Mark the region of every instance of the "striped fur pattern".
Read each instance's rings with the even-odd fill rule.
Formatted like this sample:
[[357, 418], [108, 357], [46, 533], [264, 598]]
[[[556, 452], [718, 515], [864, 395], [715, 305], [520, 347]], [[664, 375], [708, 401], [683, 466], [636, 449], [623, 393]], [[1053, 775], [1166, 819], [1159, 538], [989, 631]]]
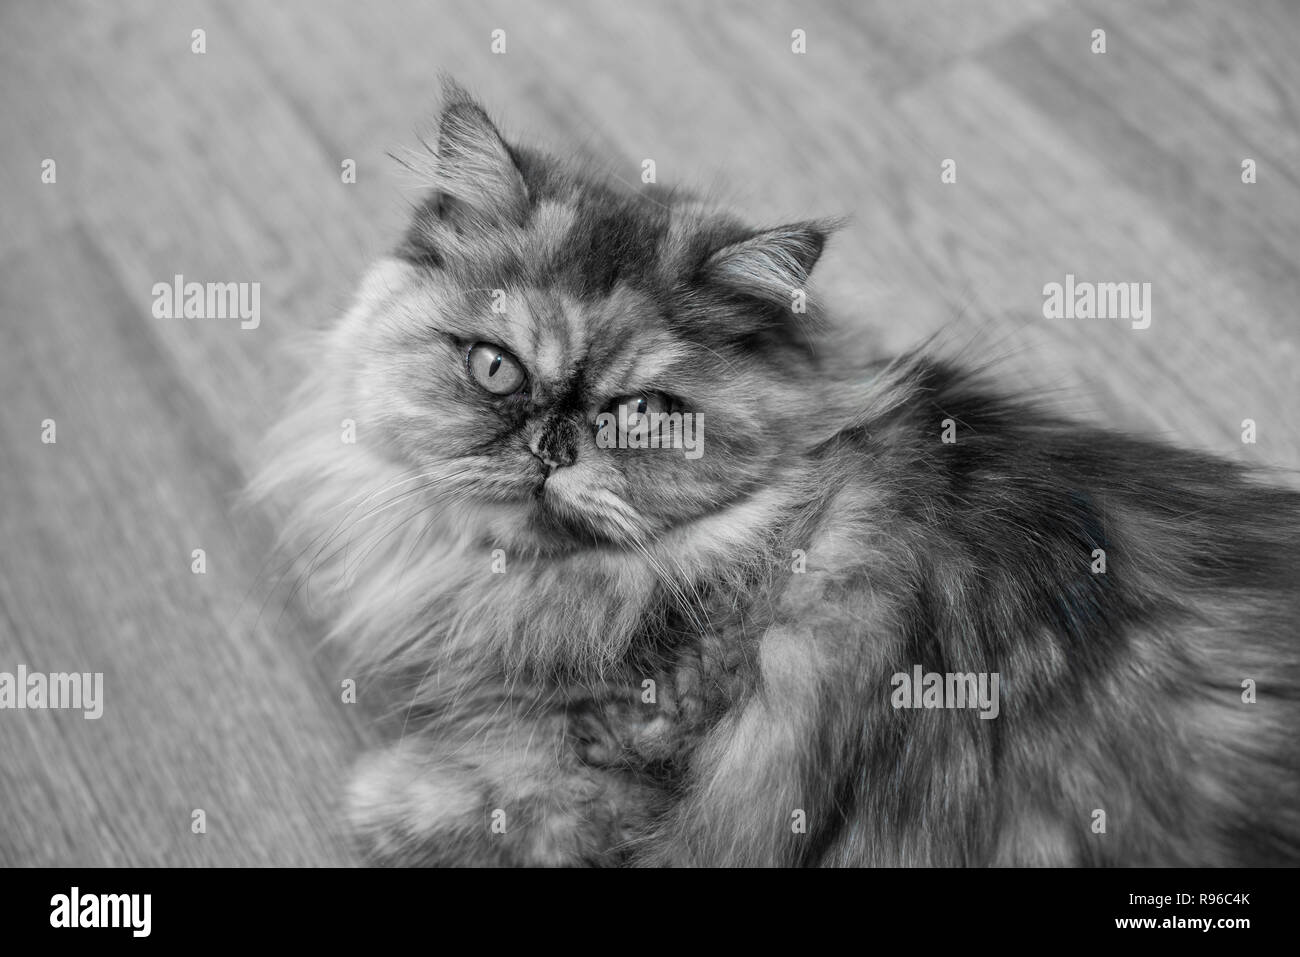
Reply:
[[[328, 600], [333, 634], [391, 686], [405, 724], [399, 742], [365, 757], [347, 792], [351, 822], [375, 861], [418, 864], [1005, 865], [1296, 863], [1300, 858], [1300, 643], [1300, 498], [1218, 460], [1063, 420], [924, 352], [864, 371], [852, 384], [828, 373], [817, 351], [818, 306], [792, 311], [831, 231], [821, 220], [761, 230], [682, 193], [631, 189], [505, 141], [477, 103], [450, 86], [435, 145], [411, 164], [433, 186], [396, 253], [371, 269], [350, 312], [318, 342], [312, 375], [271, 443], [274, 456], [255, 491], [285, 504], [285, 536], [309, 591]], [[704, 455], [596, 446], [596, 415], [622, 396], [658, 395], [705, 419]], [[990, 721], [968, 708], [896, 708], [893, 675], [924, 671], [1000, 675], [1000, 713]], [[517, 393], [497, 396], [476, 382], [466, 356], [476, 342], [506, 349], [527, 373]]]

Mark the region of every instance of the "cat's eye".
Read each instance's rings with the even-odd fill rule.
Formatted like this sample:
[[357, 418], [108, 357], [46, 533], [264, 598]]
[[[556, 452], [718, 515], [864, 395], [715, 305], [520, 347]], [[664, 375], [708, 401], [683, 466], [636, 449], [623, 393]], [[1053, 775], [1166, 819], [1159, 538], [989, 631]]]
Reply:
[[480, 342], [472, 346], [467, 355], [467, 364], [470, 375], [478, 385], [488, 391], [498, 395], [509, 395], [519, 391], [525, 381], [526, 377], [523, 367], [513, 355], [496, 345]]
[[655, 413], [669, 413], [673, 407], [672, 399], [661, 393], [646, 393], [620, 397], [612, 401], [608, 410], [618, 416], [622, 415], [625, 408], [626, 428], [635, 428], [643, 416]]

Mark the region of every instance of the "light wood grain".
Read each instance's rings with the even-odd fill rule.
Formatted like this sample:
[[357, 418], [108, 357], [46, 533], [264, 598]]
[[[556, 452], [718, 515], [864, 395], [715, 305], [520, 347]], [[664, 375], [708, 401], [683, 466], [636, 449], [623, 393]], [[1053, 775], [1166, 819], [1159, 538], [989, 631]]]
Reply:
[[[292, 341], [337, 314], [368, 259], [391, 245], [414, 192], [386, 151], [408, 144], [434, 104], [442, 70], [473, 88], [513, 135], [600, 155], [632, 183], [644, 158], [655, 158], [660, 181], [704, 188], [767, 221], [843, 213], [851, 217], [818, 271], [853, 345], [866, 354], [900, 349], [937, 330], [981, 353], [1005, 356], [1007, 374], [1100, 421], [1157, 433], [1238, 459], [1297, 468], [1300, 202], [1300, 8], [1283, 0], [1161, 2], [701, 3], [497, 2], [25, 3], [0, 7], [0, 321], [0, 669], [104, 671], [107, 702], [99, 722], [65, 712], [0, 712], [0, 864], [338, 864], [353, 861], [336, 814], [344, 771], [372, 734], [365, 709], [340, 702], [341, 667], [301, 595], [262, 602], [271, 517], [231, 507], [256, 462], [256, 445], [298, 377]], [[151, 318], [151, 286], [178, 273], [192, 279], [262, 283], [262, 327]], [[1153, 326], [1137, 332], [1121, 321], [1043, 319], [1042, 287], [1070, 272], [1083, 279], [1153, 283]], [[207, 551], [209, 574], [190, 574], [190, 551]], [[1242, 419], [1258, 421], [1258, 445], [1240, 443]], [[790, 52], [792, 29], [807, 30], [808, 54]], [[190, 53], [192, 29], [207, 30], [208, 53]], [[1106, 29], [1108, 53], [1090, 53], [1090, 32]], [[58, 421], [58, 444], [39, 442], [45, 418]], [[1241, 183], [1240, 162], [1257, 160], [1258, 184]], [[40, 183], [40, 162], [57, 160], [57, 184]], [[957, 160], [957, 184], [940, 183], [940, 162]], [[207, 811], [208, 834], [190, 833], [193, 809]], [[339, 182], [344, 158], [357, 160], [357, 184]], [[490, 53], [490, 32], [506, 30], [507, 54]]]

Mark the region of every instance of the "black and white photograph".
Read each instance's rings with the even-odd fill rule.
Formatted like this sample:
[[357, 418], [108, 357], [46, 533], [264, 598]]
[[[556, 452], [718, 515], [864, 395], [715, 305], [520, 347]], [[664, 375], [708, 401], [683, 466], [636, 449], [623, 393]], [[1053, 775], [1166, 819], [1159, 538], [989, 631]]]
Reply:
[[8, 1], [0, 25], [0, 866], [99, 872], [102, 886], [67, 881], [36, 923], [148, 936], [147, 898], [109, 902], [115, 871], [323, 868], [996, 869], [989, 880], [1050, 881], [1063, 870], [1154, 869], [1089, 914], [1108, 928], [1175, 926], [1249, 941], [1249, 908], [1231, 879], [1207, 903], [1155, 869], [1292, 868], [1300, 858], [1300, 6], [1290, 0], [726, 0]]

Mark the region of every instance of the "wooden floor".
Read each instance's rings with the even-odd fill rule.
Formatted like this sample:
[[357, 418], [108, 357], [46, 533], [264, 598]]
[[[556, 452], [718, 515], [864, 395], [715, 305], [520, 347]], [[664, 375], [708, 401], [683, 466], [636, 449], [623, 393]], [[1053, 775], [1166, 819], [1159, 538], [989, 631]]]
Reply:
[[[271, 539], [268, 516], [234, 508], [264, 432], [297, 377], [290, 343], [338, 312], [368, 259], [392, 244], [412, 187], [385, 152], [409, 144], [437, 98], [437, 73], [447, 70], [480, 95], [511, 134], [621, 160], [634, 183], [643, 158], [655, 159], [659, 181], [711, 188], [768, 221], [844, 212], [852, 218], [819, 270], [864, 351], [895, 350], [947, 325], [951, 340], [1006, 358], [1007, 375], [1052, 391], [1074, 411], [1251, 461], [1299, 467], [1300, 7], [1288, 0], [838, 2], [834, 3], [484, 2], [95, 3], [22, 0], [0, 8], [0, 670], [104, 672], [106, 706], [100, 721], [58, 711], [0, 711], [0, 864], [340, 864], [354, 860], [335, 816], [345, 769], [374, 734], [361, 706], [340, 702], [341, 667], [302, 600], [259, 607]], [[262, 325], [152, 318], [152, 285], [179, 274], [197, 281], [261, 282]], [[1070, 273], [1082, 280], [1152, 283], [1152, 324], [1043, 318], [1043, 286]], [[207, 574], [191, 574], [193, 549], [206, 550]], [[790, 52], [793, 29], [806, 30], [807, 54]], [[340, 163], [356, 160], [357, 183], [341, 183]], [[1257, 444], [1241, 443], [1244, 418], [1257, 422]], [[939, 181], [943, 160], [956, 160], [957, 183]], [[193, 29], [206, 30], [206, 54], [191, 53]], [[490, 52], [492, 30], [505, 30], [506, 54]], [[57, 422], [57, 443], [40, 442], [44, 419]], [[193, 810], [206, 812], [207, 834], [191, 833]], [[56, 160], [56, 183], [41, 183], [44, 159]], [[1105, 30], [1106, 53], [1091, 53], [1093, 29]], [[1240, 178], [1245, 158], [1257, 162], [1257, 184]]]

